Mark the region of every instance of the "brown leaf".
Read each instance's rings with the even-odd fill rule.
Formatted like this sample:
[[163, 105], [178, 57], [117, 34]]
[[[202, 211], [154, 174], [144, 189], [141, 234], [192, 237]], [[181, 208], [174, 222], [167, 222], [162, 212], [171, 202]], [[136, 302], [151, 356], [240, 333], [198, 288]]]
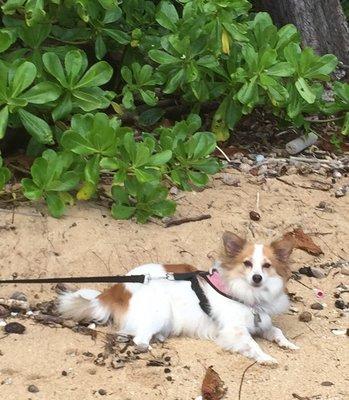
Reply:
[[211, 365], [207, 370], [202, 384], [202, 394], [203, 400], [219, 400], [223, 398], [226, 393], [227, 389], [224, 387], [224, 383], [218, 374], [213, 369]]
[[292, 238], [294, 242], [294, 248], [300, 249], [305, 251], [315, 256], [317, 256], [324, 253], [323, 252], [322, 250], [318, 245], [317, 246], [309, 235], [305, 234], [303, 230], [299, 228], [295, 229], [291, 232], [286, 233], [283, 237], [288, 239]]

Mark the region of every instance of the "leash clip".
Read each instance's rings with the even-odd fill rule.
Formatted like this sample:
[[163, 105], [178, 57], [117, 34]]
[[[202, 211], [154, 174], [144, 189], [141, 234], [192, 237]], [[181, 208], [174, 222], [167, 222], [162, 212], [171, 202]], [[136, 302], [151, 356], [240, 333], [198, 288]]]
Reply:
[[151, 275], [149, 274], [144, 274], [144, 280], [143, 284], [149, 284], [149, 283], [151, 279]]
[[172, 273], [166, 273], [166, 279], [172, 281], [176, 280], [175, 279], [174, 274]]

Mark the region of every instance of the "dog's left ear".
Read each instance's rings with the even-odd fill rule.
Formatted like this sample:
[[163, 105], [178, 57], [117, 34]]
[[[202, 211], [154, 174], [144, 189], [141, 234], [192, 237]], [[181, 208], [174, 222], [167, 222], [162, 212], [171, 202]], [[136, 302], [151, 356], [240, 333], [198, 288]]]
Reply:
[[291, 238], [283, 238], [278, 240], [271, 243], [271, 247], [278, 260], [285, 263], [287, 262], [294, 248], [294, 240]]
[[238, 255], [244, 247], [246, 243], [246, 240], [235, 234], [229, 231], [225, 231], [222, 238], [223, 240], [224, 247], [227, 255], [231, 257], [234, 257]]

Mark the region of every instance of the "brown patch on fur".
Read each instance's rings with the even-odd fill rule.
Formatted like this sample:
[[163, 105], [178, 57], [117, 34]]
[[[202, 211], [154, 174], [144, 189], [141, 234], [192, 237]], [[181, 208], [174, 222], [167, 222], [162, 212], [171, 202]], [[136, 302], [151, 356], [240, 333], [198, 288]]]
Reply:
[[196, 269], [194, 266], [187, 264], [164, 264], [163, 266], [167, 273], [182, 273], [193, 272], [197, 271], [197, 267]]
[[263, 249], [265, 257], [268, 259], [271, 265], [270, 270], [267, 271], [270, 275], [274, 272], [272, 271], [274, 270], [276, 274], [277, 274], [283, 278], [284, 282], [288, 281], [292, 274], [290, 269], [286, 261], [282, 261], [277, 255], [273, 246], [271, 244], [270, 246], [264, 245], [264, 249]]
[[121, 284], [116, 284], [109, 288], [105, 290], [102, 294], [98, 296], [99, 301], [101, 302], [112, 311], [114, 319], [117, 323], [121, 319], [128, 310], [129, 302], [132, 296], [131, 292], [127, 290], [124, 284], [120, 283]]

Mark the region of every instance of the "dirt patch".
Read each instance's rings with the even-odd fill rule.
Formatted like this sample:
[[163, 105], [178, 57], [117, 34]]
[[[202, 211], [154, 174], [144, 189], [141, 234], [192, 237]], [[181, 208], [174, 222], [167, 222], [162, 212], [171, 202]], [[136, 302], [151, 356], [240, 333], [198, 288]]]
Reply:
[[[21, 277], [35, 277], [122, 274], [135, 266], [146, 262], [189, 263], [203, 269], [209, 268], [219, 252], [222, 231], [231, 230], [256, 240], [270, 241], [300, 226], [323, 249], [324, 255], [316, 257], [299, 250], [294, 251], [292, 267], [295, 271], [304, 266], [319, 267], [324, 277], [318, 278], [301, 275], [301, 280], [308, 288], [291, 279], [288, 288], [297, 302], [292, 303], [293, 312], [277, 317], [275, 323], [302, 348], [296, 352], [285, 351], [270, 343], [258, 339], [264, 349], [280, 362], [277, 370], [255, 365], [246, 372], [240, 399], [292, 399], [297, 398], [343, 400], [348, 397], [348, 378], [344, 375], [348, 368], [348, 337], [334, 334], [330, 329], [345, 329], [348, 325], [344, 310], [336, 308], [334, 294], [338, 285], [348, 283], [348, 276], [341, 273], [341, 267], [331, 267], [331, 262], [349, 259], [349, 197], [335, 198], [334, 191], [309, 190], [312, 177], [289, 176], [292, 185], [272, 179], [261, 185], [257, 185], [254, 178], [232, 172], [241, 180], [241, 187], [224, 185], [218, 175], [206, 191], [179, 194], [178, 216], [210, 214], [210, 219], [165, 228], [154, 222], [143, 226], [130, 222], [112, 220], [107, 210], [91, 205], [80, 204], [59, 220], [43, 216], [35, 209], [18, 209], [14, 212], [0, 210], [1, 226], [13, 228], [1, 229], [0, 256], [1, 277], [9, 277], [15, 272]], [[152, 355], [139, 354], [132, 362], [125, 362], [122, 368], [114, 369], [110, 359], [98, 366], [95, 361], [105, 348], [104, 334], [93, 337], [74, 332], [67, 328], [53, 328], [34, 323], [33, 319], [12, 316], [5, 321], [19, 321], [27, 328], [23, 335], [0, 335], [0, 397], [7, 400], [38, 399], [53, 400], [67, 398], [74, 400], [99, 398], [126, 399], [195, 399], [199, 394], [206, 369], [212, 365], [227, 387], [226, 399], [237, 399], [242, 374], [251, 361], [241, 356], [224, 351], [211, 342], [185, 338], [173, 338], [162, 344], [155, 344]], [[1, 286], [0, 297], [6, 297], [18, 290], [25, 292], [30, 302], [35, 303], [54, 298], [56, 292], [48, 285], [14, 286]], [[304, 310], [312, 312], [311, 322], [302, 322], [297, 318]], [[261, 217], [259, 221], [250, 220], [250, 211], [257, 211]], [[326, 307], [322, 310], [314, 310], [309, 307], [317, 301]], [[318, 300], [314, 289], [321, 289], [326, 296]], [[39, 391], [31, 394], [27, 388], [34, 384]], [[149, 365], [149, 360], [158, 360], [158, 365]], [[111, 332], [111, 328], [101, 328], [102, 332]], [[343, 177], [339, 185], [349, 182]]]

